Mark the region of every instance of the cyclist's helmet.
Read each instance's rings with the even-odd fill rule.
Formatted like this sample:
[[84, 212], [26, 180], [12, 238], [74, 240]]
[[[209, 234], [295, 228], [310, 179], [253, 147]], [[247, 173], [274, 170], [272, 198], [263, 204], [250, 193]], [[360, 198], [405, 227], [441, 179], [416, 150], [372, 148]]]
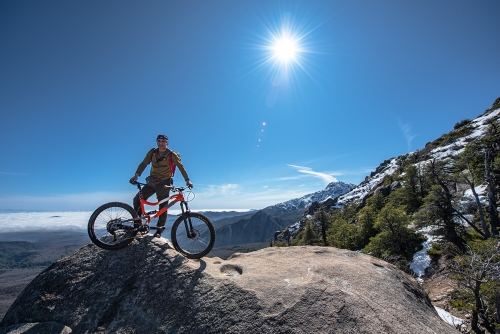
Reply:
[[157, 140], [161, 139], [168, 140], [168, 137], [167, 136], [163, 134], [159, 134], [157, 137]]

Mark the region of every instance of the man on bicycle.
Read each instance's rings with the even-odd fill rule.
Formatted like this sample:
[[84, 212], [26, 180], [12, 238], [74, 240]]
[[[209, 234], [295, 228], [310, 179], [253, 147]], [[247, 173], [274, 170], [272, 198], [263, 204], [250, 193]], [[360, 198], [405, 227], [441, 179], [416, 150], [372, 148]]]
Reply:
[[[129, 180], [134, 183], [145, 169], [150, 162], [152, 166], [149, 175], [146, 179], [147, 185], [142, 188], [143, 198], [146, 200], [155, 193], [157, 197], [158, 201], [169, 197], [170, 188], [165, 188], [165, 186], [169, 186], [173, 184], [173, 178], [176, 165], [185, 179], [187, 187], [192, 188], [193, 184], [189, 181], [188, 175], [181, 161], [179, 154], [167, 148], [168, 138], [164, 133], [157, 136], [157, 148], [153, 148], [148, 151], [144, 159], [139, 165], [134, 176]], [[163, 213], [158, 219], [157, 225], [158, 229], [153, 237], [161, 237], [167, 217], [167, 213]], [[138, 193], [133, 200], [134, 209], [137, 214], [140, 214], [140, 198]], [[166, 202], [160, 205], [160, 209], [169, 204]]]

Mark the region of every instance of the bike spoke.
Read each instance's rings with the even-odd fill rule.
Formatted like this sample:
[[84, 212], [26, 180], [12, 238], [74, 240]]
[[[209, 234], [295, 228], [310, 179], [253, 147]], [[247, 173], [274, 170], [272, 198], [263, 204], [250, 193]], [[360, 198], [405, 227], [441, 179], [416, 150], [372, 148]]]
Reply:
[[188, 221], [184, 221], [185, 217], [180, 217], [174, 224], [172, 231], [172, 240], [176, 249], [185, 255], [190, 258], [199, 258], [207, 254], [211, 249], [215, 241], [215, 232], [212, 225], [208, 219], [202, 215], [194, 213], [189, 213], [189, 219], [191, 223], [190, 225]]
[[89, 222], [89, 233], [94, 242], [104, 248], [119, 248], [129, 243], [135, 236], [137, 232], [133, 230], [133, 210], [128, 205], [121, 203], [108, 203], [110, 204], [104, 205], [95, 212], [91, 218], [91, 222]]

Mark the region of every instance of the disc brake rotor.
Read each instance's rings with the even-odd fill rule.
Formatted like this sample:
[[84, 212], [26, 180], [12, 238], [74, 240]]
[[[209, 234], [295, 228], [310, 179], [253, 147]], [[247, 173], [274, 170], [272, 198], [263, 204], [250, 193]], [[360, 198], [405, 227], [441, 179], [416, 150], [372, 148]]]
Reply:
[[193, 229], [191, 233], [190, 231], [189, 239], [198, 239], [200, 235], [200, 233], [197, 229]]

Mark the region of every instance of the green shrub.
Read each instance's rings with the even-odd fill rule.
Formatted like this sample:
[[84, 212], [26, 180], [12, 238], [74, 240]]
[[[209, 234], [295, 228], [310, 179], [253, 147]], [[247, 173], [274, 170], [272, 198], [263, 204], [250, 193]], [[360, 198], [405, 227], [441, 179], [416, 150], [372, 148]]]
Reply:
[[292, 246], [313, 245], [322, 245], [322, 241], [321, 243], [320, 240], [318, 233], [315, 230], [315, 224], [310, 220], [308, 220], [305, 227], [303, 231], [301, 231], [293, 240], [292, 238], [291, 244]]
[[286, 247], [288, 246], [287, 243], [283, 242], [275, 242], [274, 244], [273, 242], [273, 247]]
[[431, 247], [427, 252], [428, 255], [432, 257], [442, 256], [444, 248], [442, 244], [435, 242], [437, 243], [433, 243]]
[[328, 231], [328, 235], [327, 240], [329, 245], [337, 248], [354, 250], [358, 249], [362, 246], [359, 241], [359, 231], [358, 227], [354, 224], [349, 224], [341, 221], [337, 221]]
[[437, 147], [449, 145], [459, 138], [464, 137], [472, 133], [473, 129], [471, 125], [467, 123], [467, 126], [463, 125], [459, 128], [448, 133], [443, 135], [437, 139], [432, 142], [430, 146]]
[[472, 122], [470, 119], [465, 119], [461, 120], [462, 121], [456, 123], [454, 127], [454, 130], [458, 129]]
[[371, 238], [367, 246], [365, 247], [363, 252], [370, 253], [374, 256], [381, 258], [393, 256], [402, 256], [408, 260], [412, 259], [414, 253], [421, 247], [421, 243], [426, 239], [419, 234], [416, 234], [414, 230], [408, 227], [409, 223], [409, 216], [401, 209], [387, 204], [380, 212], [377, 217], [374, 227], [380, 229], [382, 232]]

